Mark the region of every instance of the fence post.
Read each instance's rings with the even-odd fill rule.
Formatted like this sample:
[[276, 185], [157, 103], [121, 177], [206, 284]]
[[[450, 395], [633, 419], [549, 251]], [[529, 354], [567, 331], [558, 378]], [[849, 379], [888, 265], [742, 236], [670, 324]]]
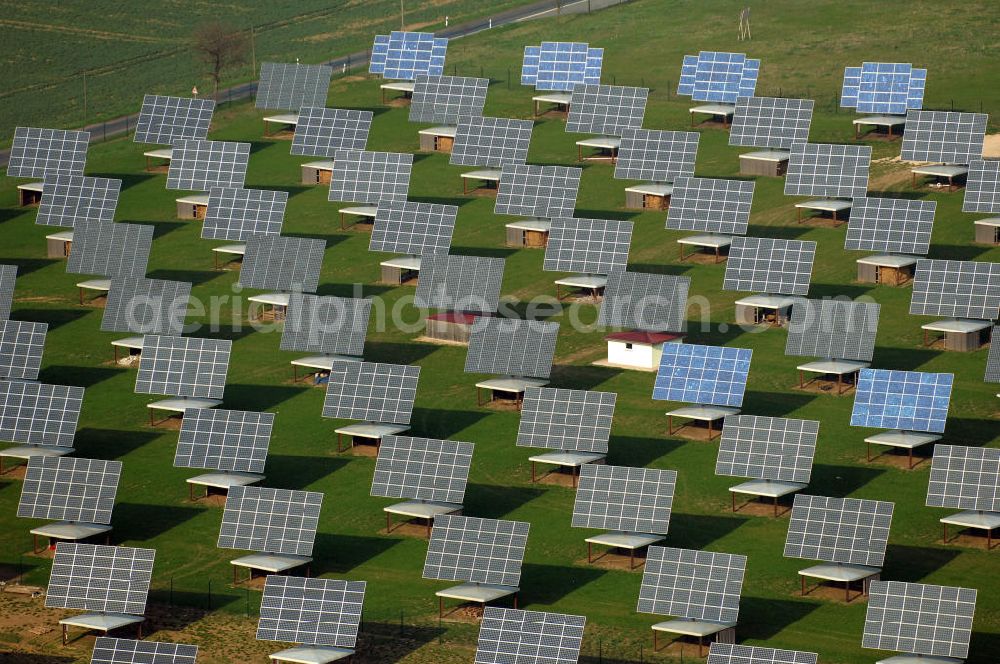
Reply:
[[173, 580], [174, 582], [173, 576], [170, 577], [169, 594], [169, 598], [168, 605], [172, 607], [173, 607]]
[[399, 619], [399, 635], [402, 636], [404, 632], [404, 611], [405, 610], [401, 609]]
[[249, 618], [250, 616], [249, 593], [249, 586], [245, 590], [245, 607], [246, 617]]
[[511, 70], [509, 66], [508, 65], [507, 72], [507, 89], [510, 90], [511, 88]]
[[210, 578], [208, 581], [208, 610], [211, 611], [212, 609], [212, 591], [211, 589], [212, 583]]

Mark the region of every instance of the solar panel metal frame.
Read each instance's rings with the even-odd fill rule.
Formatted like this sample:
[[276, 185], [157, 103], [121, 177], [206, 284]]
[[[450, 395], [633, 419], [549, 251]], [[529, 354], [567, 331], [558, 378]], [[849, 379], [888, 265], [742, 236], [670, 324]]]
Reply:
[[449, 163], [455, 165], [500, 168], [507, 164], [524, 164], [527, 158], [534, 124], [532, 120], [474, 116], [468, 115], [459, 118]]
[[593, 133], [617, 136], [626, 129], [641, 128], [643, 121], [649, 90], [645, 88], [611, 85], [589, 84], [577, 84], [573, 88], [565, 130], [570, 133]]
[[573, 217], [583, 169], [574, 167], [510, 164], [503, 167], [497, 193], [495, 208], [495, 214], [521, 215], [539, 218]]
[[958, 112], [909, 110], [903, 135], [900, 156], [903, 161], [932, 162], [952, 164], [968, 164], [973, 160], [978, 160], [982, 158], [988, 115], [981, 113], [964, 113]]
[[373, 251], [413, 255], [436, 254], [447, 253], [450, 247], [458, 212], [458, 206], [408, 201], [379, 203], [371, 233], [369, 250]]
[[1000, 383], [1000, 325], [995, 325], [991, 331], [991, 340], [997, 340], [996, 344], [991, 342], [987, 360], [987, 366], [984, 378], [985, 382]]
[[925, 503], [927, 506], [991, 512], [1000, 512], [1000, 449], [937, 444], [934, 448]]
[[420, 366], [367, 362], [333, 361], [322, 411], [322, 417], [348, 419], [405, 425], [410, 423], [420, 372]]
[[687, 328], [686, 311], [691, 279], [685, 276], [632, 272], [627, 270], [619, 270], [609, 275], [600, 307], [597, 322], [601, 326], [617, 327], [646, 331], [683, 333]]
[[845, 67], [845, 71], [841, 93], [840, 106], [846, 108], [854, 108], [860, 113], [873, 113], [903, 115], [910, 109], [919, 110], [922, 106], [927, 70], [913, 67], [910, 63], [886, 63], [864, 62], [861, 67]]
[[586, 616], [580, 616], [485, 606], [480, 627], [474, 664], [576, 664], [579, 658], [586, 621]]
[[753, 96], [760, 67], [760, 60], [748, 58], [742, 53], [702, 51], [696, 56], [685, 56], [683, 61], [681, 75], [678, 82], [678, 94], [690, 95], [693, 101], [713, 102], [735, 104], [739, 96], [749, 97]]
[[101, 178], [75, 174], [57, 173], [47, 173], [43, 179], [43, 190], [35, 221], [37, 225], [68, 227], [74, 227], [77, 221], [81, 219], [109, 223], [113, 221], [122, 183], [120, 179]]
[[0, 320], [9, 318], [13, 302], [14, 291], [16, 287], [17, 265], [0, 264]]
[[28, 459], [17, 510], [17, 517], [101, 524], [110, 524], [121, 472], [122, 462], [71, 457], [35, 456]]
[[577, 84], [600, 84], [604, 48], [591, 48], [588, 43], [576, 42], [541, 42], [540, 46], [525, 46], [521, 74], [521, 84], [534, 86], [537, 91], [572, 91]]
[[897, 651], [919, 655], [942, 656], [963, 659], [968, 656], [977, 595], [976, 589], [890, 581], [872, 581], [869, 586], [868, 607], [863, 631], [862, 648]]
[[894, 507], [894, 503], [882, 501], [795, 494], [784, 549], [783, 557], [815, 560], [843, 564], [881, 567], [884, 562]]
[[870, 362], [873, 357], [880, 312], [880, 304], [873, 302], [862, 302], [835, 300], [811, 300], [803, 298], [798, 300], [792, 309], [784, 355], [807, 356]]
[[335, 355], [363, 356], [373, 300], [365, 298], [347, 298], [331, 296], [319, 296], [294, 292], [290, 296], [279, 349]]
[[112, 638], [108, 637], [97, 637], [95, 643], [90, 664], [196, 664], [198, 649], [197, 645]]
[[580, 469], [580, 475], [573, 510], [571, 526], [637, 533], [668, 534], [677, 475], [677, 471], [671, 470], [592, 464], [584, 464]]
[[559, 328], [559, 323], [549, 322], [481, 317], [473, 323], [464, 370], [467, 373], [478, 373], [497, 374], [545, 379], [550, 376]]
[[865, 196], [867, 192], [871, 157], [871, 147], [864, 145], [851, 145], [800, 143], [791, 146], [784, 188], [785, 195], [852, 198]]
[[409, 122], [425, 122], [449, 125], [457, 125], [463, 116], [482, 116], [490, 79], [469, 77], [416, 75], [409, 112]]
[[813, 241], [807, 241], [737, 236], [732, 239], [723, 284], [723, 290], [743, 291], [805, 296], [808, 292], [817, 244]]
[[242, 187], [245, 181], [251, 147], [251, 143], [241, 142], [188, 139], [174, 141], [167, 177], [166, 190], [208, 191], [214, 186], [225, 186]]
[[36, 380], [39, 375], [48, 327], [48, 323], [9, 320], [0, 320], [0, 379]]
[[16, 126], [7, 163], [6, 175], [10, 177], [22, 177], [41, 178], [50, 173], [82, 174], [85, 167], [90, 137], [90, 132]]
[[784, 482], [808, 484], [810, 480], [820, 426], [819, 421], [745, 415], [729, 415], [724, 420], [715, 469], [715, 475]]
[[406, 436], [390, 435], [381, 439], [372, 482], [371, 496], [442, 502], [459, 505], [463, 504], [474, 448], [474, 444], [467, 442]]
[[252, 235], [280, 235], [289, 195], [286, 191], [254, 189], [245, 189], [241, 187], [212, 187], [209, 191], [209, 198], [201, 233], [202, 239], [244, 241]]
[[180, 335], [184, 331], [186, 314], [192, 287], [192, 283], [139, 277], [114, 277], [111, 282], [100, 328], [103, 331], [126, 332], [145, 334]]
[[679, 177], [674, 180], [669, 210], [666, 222], [666, 229], [742, 235], [747, 232], [755, 187], [755, 181], [750, 181], [710, 178]]
[[282, 489], [256, 486], [231, 486], [228, 491], [217, 543], [218, 548], [255, 551], [264, 553], [303, 556], [311, 556], [313, 550], [324, 494], [319, 492]]
[[217, 409], [201, 409], [191, 408], [184, 412], [173, 463], [173, 467], [207, 469], [225, 472], [264, 473], [265, 465], [275, 417], [274, 413]]
[[790, 149], [796, 144], [808, 141], [815, 101], [808, 99], [795, 99], [775, 97], [740, 96], [735, 102], [735, 108], [730, 127], [729, 145], [734, 146], [757, 147], [775, 149]]
[[909, 313], [913, 315], [927, 315], [974, 319], [990, 321], [1000, 318], [1000, 263], [930, 259], [921, 259], [916, 263]]
[[706, 664], [818, 664], [818, 654], [812, 652], [776, 649], [764, 647], [732, 644], [715, 641], [710, 644], [709, 652]]
[[735, 623], [738, 619], [740, 595], [745, 573], [746, 557], [741, 555], [656, 546], [649, 546], [637, 606], [637, 612], [716, 622]]
[[406, 201], [413, 163], [413, 155], [409, 154], [355, 150], [336, 150], [327, 200], [369, 204], [393, 203]]
[[630, 221], [584, 218], [557, 217], [552, 219], [543, 262], [543, 271], [574, 272], [608, 275], [625, 269], [628, 261], [628, 253], [632, 237], [633, 225]]
[[525, 549], [531, 524], [526, 522], [492, 519], [485, 519], [447, 514], [435, 517], [421, 578], [491, 584], [515, 587], [519, 584]]
[[143, 100], [133, 137], [133, 142], [147, 144], [171, 145], [180, 140], [206, 140], [215, 109], [215, 101], [211, 99], [197, 99], [146, 94]]
[[143, 348], [136, 377], [135, 392], [140, 393], [214, 399], [223, 399], [232, 343], [230, 340], [146, 334], [143, 338]]
[[387, 35], [376, 35], [371, 53], [369, 73], [380, 74], [386, 79], [413, 80], [419, 74], [441, 75], [444, 71], [444, 66], [448, 42], [447, 38], [435, 37], [433, 33], [394, 31]]
[[50, 608], [60, 608], [134, 615], [144, 615], [156, 551], [152, 549], [64, 542], [57, 542], [52, 564], [49, 583], [45, 594], [45, 607]]
[[663, 352], [653, 388], [652, 399], [733, 407], [741, 407], [744, 396], [753, 351], [749, 349], [729, 347], [688, 344], [664, 344]]
[[414, 298], [416, 305], [422, 308], [431, 308], [465, 312], [494, 312], [498, 309], [506, 259], [500, 258], [464, 255], [430, 254], [421, 258], [420, 275]]
[[67, 259], [66, 272], [73, 274], [91, 274], [109, 277], [141, 277], [145, 275], [155, 227], [147, 224], [111, 223], [95, 221], [79, 221], [74, 229], [72, 250]]
[[620, 133], [621, 140], [616, 159], [614, 175], [615, 179], [629, 179], [659, 182], [674, 182], [677, 177], [693, 177], [700, 138], [699, 132], [653, 130], [638, 128], [623, 128]]
[[942, 433], [945, 429], [954, 376], [949, 373], [934, 373], [876, 369], [862, 369], [859, 373], [850, 425], [897, 430]]
[[968, 173], [966, 179], [962, 212], [994, 213], [1000, 213], [1000, 160], [994, 159], [977, 159], [970, 160]]
[[272, 289], [284, 291], [315, 292], [318, 287], [326, 245], [325, 239], [270, 235], [252, 235], [245, 239], [246, 247], [238, 282], [241, 286], [258, 289]]
[[7, 441], [36, 445], [44, 445], [68, 448], [72, 447], [84, 395], [84, 387], [53, 385], [22, 381], [0, 381], [0, 438]]
[[922, 255], [929, 253], [937, 201], [930, 201], [895, 198], [864, 197], [853, 198], [844, 246], [848, 250], [865, 250]]
[[362, 617], [366, 582], [278, 575], [269, 575], [265, 582], [256, 636], [258, 640], [277, 641], [351, 649], [355, 647]]
[[522, 403], [521, 414], [516, 442], [516, 446], [607, 454], [612, 424], [617, 398], [617, 393], [582, 390], [528, 386], [525, 390]]
[[373, 117], [373, 111], [350, 109], [333, 109], [320, 106], [303, 106], [299, 111], [289, 154], [296, 155], [334, 158], [338, 149], [364, 150], [366, 145]]
[[330, 81], [333, 71], [331, 66], [291, 63], [262, 62], [255, 100], [255, 107], [259, 109], [273, 109], [298, 111], [303, 106], [325, 106], [329, 91]]

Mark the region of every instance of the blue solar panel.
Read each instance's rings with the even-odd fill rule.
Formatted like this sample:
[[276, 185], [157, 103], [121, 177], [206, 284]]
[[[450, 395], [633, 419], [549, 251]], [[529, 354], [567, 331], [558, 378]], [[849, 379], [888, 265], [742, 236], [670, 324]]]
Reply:
[[743, 400], [752, 354], [751, 349], [683, 344], [665, 344], [653, 391], [653, 399], [701, 404], [739, 407]]
[[414, 80], [418, 75], [444, 75], [444, 65], [448, 42], [447, 38], [437, 38], [431, 33], [394, 31], [389, 36], [377, 35], [373, 44], [369, 72], [382, 75], [388, 79]]
[[567, 42], [543, 42], [540, 46], [526, 46], [522, 66], [521, 81], [522, 85], [533, 85], [538, 90], [572, 91], [576, 84], [599, 84], [603, 61], [603, 48], [590, 48], [587, 43]]
[[685, 55], [683, 59], [680, 78], [678, 83], [677, 94], [688, 96], [692, 95], [694, 88], [695, 77], [698, 61], [698, 56], [690, 55]]
[[927, 70], [915, 68], [911, 70], [911, 76], [907, 98], [907, 109], [914, 110], [918, 110], [922, 108], [927, 75]]
[[851, 425], [888, 429], [939, 433], [944, 432], [954, 377], [952, 374], [916, 372], [876, 369], [864, 369], [860, 372], [851, 419]]
[[840, 106], [844, 108], [857, 108], [858, 97], [860, 86], [862, 67], [846, 67], [844, 75]]
[[758, 78], [761, 62], [759, 59], [755, 59], [747, 58], [744, 63], [744, 66], [739, 88], [739, 97], [750, 97], [755, 96], [755, 90]]
[[372, 47], [370, 62], [369, 73], [380, 74], [384, 72], [388, 51], [389, 39], [389, 35], [376, 35]]
[[844, 76], [840, 106], [847, 108], [854, 108], [863, 113], [883, 113], [904, 115], [908, 109], [918, 109], [922, 108], [927, 69], [914, 69], [910, 63], [882, 63], [866, 62], [860, 67], [846, 67]]
[[760, 68], [760, 59], [748, 59], [745, 54], [736, 53], [703, 51], [697, 56], [684, 56], [677, 94], [691, 96], [693, 100], [726, 103], [735, 103], [739, 96], [753, 96]]

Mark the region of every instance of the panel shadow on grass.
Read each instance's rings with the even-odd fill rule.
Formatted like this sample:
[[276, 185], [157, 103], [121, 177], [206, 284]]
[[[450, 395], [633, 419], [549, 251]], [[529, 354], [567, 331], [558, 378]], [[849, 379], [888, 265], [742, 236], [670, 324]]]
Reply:
[[85, 388], [89, 388], [97, 384], [121, 374], [128, 373], [128, 369], [101, 367], [85, 367], [61, 365], [48, 365], [39, 373], [39, 380], [44, 383], [66, 384]]
[[204, 284], [225, 274], [223, 271], [211, 270], [188, 270], [166, 269], [157, 269], [151, 271], [146, 278], [186, 282], [190, 283], [195, 286]]
[[830, 284], [818, 283], [812, 282], [809, 287], [809, 297], [812, 299], [840, 298], [847, 297], [854, 300], [870, 292], [875, 288], [875, 284], [868, 285], [852, 284]]
[[333, 296], [349, 298], [369, 298], [381, 296], [397, 288], [394, 286], [375, 284], [345, 283], [325, 283], [319, 285], [316, 294], [322, 296]]
[[[87, 427], [79, 430], [74, 439], [74, 445], [80, 456], [107, 459], [119, 459], [165, 435], [149, 431], [135, 431], [93, 428]], [[164, 443], [172, 447], [175, 443], [171, 436], [167, 435], [168, 442]]]
[[550, 379], [553, 384], [562, 387], [583, 390], [591, 390], [608, 381], [622, 373], [622, 369], [589, 365], [578, 365], [556, 364], [552, 368]]
[[628, 263], [628, 270], [631, 272], [637, 272], [664, 275], [681, 275], [691, 270], [696, 266], [692, 263], [685, 262], [681, 264], [662, 264], [640, 263]]
[[846, 497], [874, 480], [886, 471], [872, 466], [847, 466], [824, 464], [814, 464], [809, 487], [807, 492], [814, 495], [837, 497]]
[[802, 408], [817, 398], [815, 395], [800, 393], [776, 392], [767, 392], [748, 390], [746, 393], [743, 406], [745, 411], [753, 413], [758, 416], [775, 417], [784, 417]]
[[322, 456], [288, 455], [280, 455], [270, 454], [267, 459], [266, 469], [267, 485], [277, 488], [304, 490], [312, 484], [333, 474], [338, 470], [351, 462], [346, 458]]
[[[230, 606], [238, 606], [242, 609], [245, 599], [245, 589], [231, 587], [232, 579], [220, 576], [212, 580], [210, 587], [206, 577], [203, 591], [177, 590], [158, 588], [150, 588], [146, 617], [152, 622], [148, 628], [153, 634], [159, 629], [180, 630], [204, 618], [209, 612]], [[163, 613], [163, 605], [169, 607], [166, 620], [157, 621], [154, 613]]]
[[[16, 308], [11, 311], [11, 319], [47, 323], [49, 332], [66, 324], [74, 322], [90, 314], [92, 310], [88, 309], [72, 309]], [[16, 298], [13, 304], [17, 304]]]
[[[63, 263], [66, 259], [43, 259], [37, 258], [31, 259], [19, 257], [7, 257], [9, 258], [0, 257], [0, 264], [17, 265], [17, 278], [57, 263]], [[40, 244], [44, 244], [42, 240], [38, 239]]]
[[169, 531], [194, 518], [206, 510], [203, 508], [185, 507], [173, 505], [144, 504], [128, 502], [119, 502], [114, 509], [112, 523], [114, 529], [111, 540], [120, 542], [124, 540], [145, 542]]
[[519, 601], [525, 603], [536, 603], [551, 605], [562, 599], [567, 595], [605, 575], [606, 571], [595, 567], [544, 565], [526, 562], [522, 567], [522, 572], [519, 586], [521, 590]]
[[931, 250], [933, 259], [961, 260], [966, 261], [973, 260], [990, 250], [988, 246], [962, 245], [952, 245], [940, 244], [934, 243]]
[[420, 407], [414, 407], [410, 424], [411, 428], [431, 437], [446, 439], [470, 427], [489, 415], [488, 411], [480, 411], [448, 410], [445, 417], [440, 409], [432, 409]]
[[270, 409], [302, 393], [301, 388], [289, 386], [273, 385], [228, 384], [225, 389], [225, 398], [226, 406], [230, 408], [237, 408], [242, 410], [261, 411]]
[[147, 220], [136, 220], [132, 219], [124, 221], [132, 223], [140, 223], [153, 226], [153, 239], [157, 240], [177, 230], [194, 222], [194, 220], [189, 221], [179, 221]]
[[983, 446], [1000, 439], [1000, 427], [995, 420], [950, 417], [947, 421], [946, 430], [947, 437], [952, 441], [961, 441], [955, 444], [974, 446]]
[[4, 661], [10, 664], [73, 664], [79, 661], [77, 658], [60, 656], [21, 652], [17, 650], [13, 650], [6, 654]]
[[807, 601], [797, 601], [743, 596], [740, 600], [740, 619], [738, 629], [740, 641], [749, 639], [766, 640], [775, 636], [784, 629], [800, 621], [819, 607], [819, 603]]
[[359, 635], [359, 643], [356, 654], [352, 655], [353, 664], [391, 664], [402, 661], [415, 651], [432, 642], [446, 632], [443, 628], [422, 626], [396, 622], [389, 620], [382, 622], [369, 620], [365, 618], [363, 624], [363, 628]]
[[158, 176], [151, 173], [138, 173], [122, 172], [120, 173], [103, 173], [87, 174], [97, 177], [116, 179], [121, 180], [121, 191], [123, 192], [146, 181], [153, 179]]
[[965, 664], [995, 664], [995, 659], [996, 653], [1000, 652], [1000, 634], [977, 631], [973, 631], [971, 637], [969, 657], [965, 659]]
[[371, 362], [380, 362], [398, 364], [412, 364], [428, 356], [440, 347], [430, 344], [401, 343], [385, 342], [367, 342], [365, 348], [365, 360]]
[[[913, 371], [918, 369], [942, 353], [941, 351], [924, 348], [898, 348], [877, 346], [874, 352], [874, 357], [880, 368], [889, 369]], [[918, 325], [913, 325], [914, 334], [920, 334]]]
[[638, 467], [648, 466], [653, 462], [672, 452], [684, 444], [681, 440], [671, 439], [613, 436], [609, 445], [608, 464]]
[[892, 570], [892, 576], [894, 580], [909, 582], [920, 582], [949, 563], [961, 554], [964, 549], [952, 548], [924, 547], [888, 544], [883, 568]]
[[315, 560], [312, 565], [312, 576], [318, 576], [327, 572], [346, 573], [376, 557], [403, 541], [403, 539], [394, 537], [378, 537], [356, 536], [328, 533], [317, 533], [314, 549]]
[[464, 513], [473, 514], [477, 517], [498, 519], [503, 518], [533, 500], [544, 494], [544, 489], [520, 486], [516, 487], [470, 483], [467, 487], [464, 504]]
[[750, 519], [746, 517], [702, 515], [688, 514], [673, 512], [670, 521], [669, 546], [696, 549], [702, 549], [733, 532]]

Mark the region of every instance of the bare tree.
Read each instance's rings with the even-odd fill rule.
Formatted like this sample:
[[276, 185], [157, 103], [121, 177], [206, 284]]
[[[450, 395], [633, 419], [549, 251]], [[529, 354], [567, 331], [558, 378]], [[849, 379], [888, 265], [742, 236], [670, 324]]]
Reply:
[[225, 70], [247, 62], [249, 51], [249, 41], [246, 33], [237, 29], [219, 22], [211, 22], [199, 28], [194, 35], [194, 48], [199, 57], [208, 67], [207, 73], [214, 85], [213, 98], [217, 98], [222, 76]]

